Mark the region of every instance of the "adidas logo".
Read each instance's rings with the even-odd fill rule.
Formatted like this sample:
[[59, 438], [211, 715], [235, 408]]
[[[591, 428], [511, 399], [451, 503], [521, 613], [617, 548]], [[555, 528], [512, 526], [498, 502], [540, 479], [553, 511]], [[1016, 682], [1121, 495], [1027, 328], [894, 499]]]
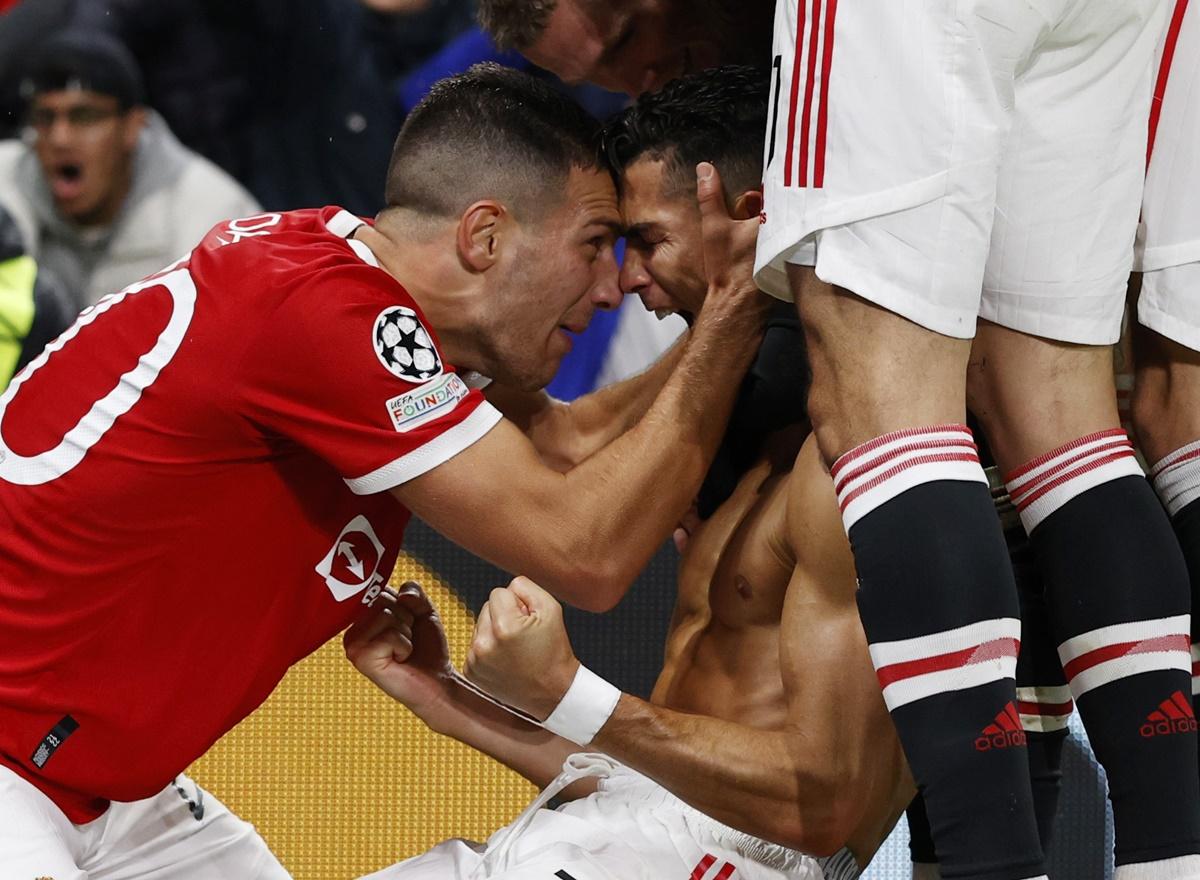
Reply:
[[1193, 732], [1197, 732], [1197, 724], [1191, 700], [1178, 690], [1170, 698], [1160, 703], [1159, 708], [1151, 712], [1139, 730], [1142, 737], [1147, 738], [1164, 735]]
[[977, 751], [983, 751], [1007, 748], [1011, 746], [1025, 746], [1027, 742], [1026, 734], [1021, 726], [1019, 715], [1013, 702], [1011, 700], [996, 717], [993, 723], [984, 728], [974, 744]]

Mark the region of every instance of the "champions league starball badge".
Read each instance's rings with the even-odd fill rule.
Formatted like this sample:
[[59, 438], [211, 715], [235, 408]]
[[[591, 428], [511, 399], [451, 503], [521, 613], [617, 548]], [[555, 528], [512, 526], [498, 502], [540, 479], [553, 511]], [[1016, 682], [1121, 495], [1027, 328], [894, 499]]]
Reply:
[[399, 378], [411, 382], [424, 382], [442, 373], [442, 366], [440, 357], [428, 333], [413, 310], [402, 306], [393, 306], [383, 311], [376, 320], [373, 333], [374, 349], [379, 360], [388, 371]]

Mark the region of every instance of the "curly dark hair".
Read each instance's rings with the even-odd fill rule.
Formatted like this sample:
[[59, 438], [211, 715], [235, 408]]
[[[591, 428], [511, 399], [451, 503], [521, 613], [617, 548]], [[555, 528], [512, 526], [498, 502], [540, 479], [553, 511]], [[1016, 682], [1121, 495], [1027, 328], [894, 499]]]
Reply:
[[764, 139], [766, 130], [770, 73], [754, 67], [727, 65], [683, 77], [667, 84], [660, 92], [644, 94], [605, 124], [601, 133], [602, 151], [618, 177], [625, 167], [642, 157], [665, 161], [673, 181], [682, 187], [695, 188], [694, 167], [700, 161], [712, 162], [719, 170], [728, 193], [756, 188], [761, 184]]

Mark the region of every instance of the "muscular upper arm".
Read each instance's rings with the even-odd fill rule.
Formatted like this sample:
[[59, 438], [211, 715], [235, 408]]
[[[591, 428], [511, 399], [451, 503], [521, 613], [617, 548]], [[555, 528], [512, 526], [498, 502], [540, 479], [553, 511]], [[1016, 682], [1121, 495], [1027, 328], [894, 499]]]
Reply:
[[574, 555], [565, 549], [587, 524], [576, 522], [580, 505], [562, 505], [566, 476], [546, 466], [529, 440], [512, 422], [502, 419], [483, 437], [447, 461], [392, 490], [398, 500], [438, 532], [473, 553], [510, 572], [526, 574], [565, 601], [588, 607], [594, 570], [575, 564]]
[[483, 390], [485, 398], [528, 438], [546, 466], [560, 472], [565, 472], [578, 462], [579, 455], [575, 448], [577, 439], [571, 425], [569, 405], [555, 399], [544, 390], [525, 391], [493, 383]]

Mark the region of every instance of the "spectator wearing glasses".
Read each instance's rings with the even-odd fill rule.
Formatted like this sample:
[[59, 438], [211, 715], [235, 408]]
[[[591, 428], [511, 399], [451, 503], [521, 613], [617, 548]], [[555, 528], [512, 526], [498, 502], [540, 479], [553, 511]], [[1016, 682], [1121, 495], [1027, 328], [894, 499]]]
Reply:
[[219, 220], [256, 214], [260, 207], [240, 185], [210, 162], [183, 147], [154, 112], [143, 106], [142, 78], [129, 52], [119, 43], [98, 35], [66, 33], [50, 38], [36, 54], [21, 85], [27, 104], [27, 138], [0, 144], [0, 203], [14, 216], [33, 258], [57, 274], [76, 296], [78, 306], [85, 307], [178, 259]]

